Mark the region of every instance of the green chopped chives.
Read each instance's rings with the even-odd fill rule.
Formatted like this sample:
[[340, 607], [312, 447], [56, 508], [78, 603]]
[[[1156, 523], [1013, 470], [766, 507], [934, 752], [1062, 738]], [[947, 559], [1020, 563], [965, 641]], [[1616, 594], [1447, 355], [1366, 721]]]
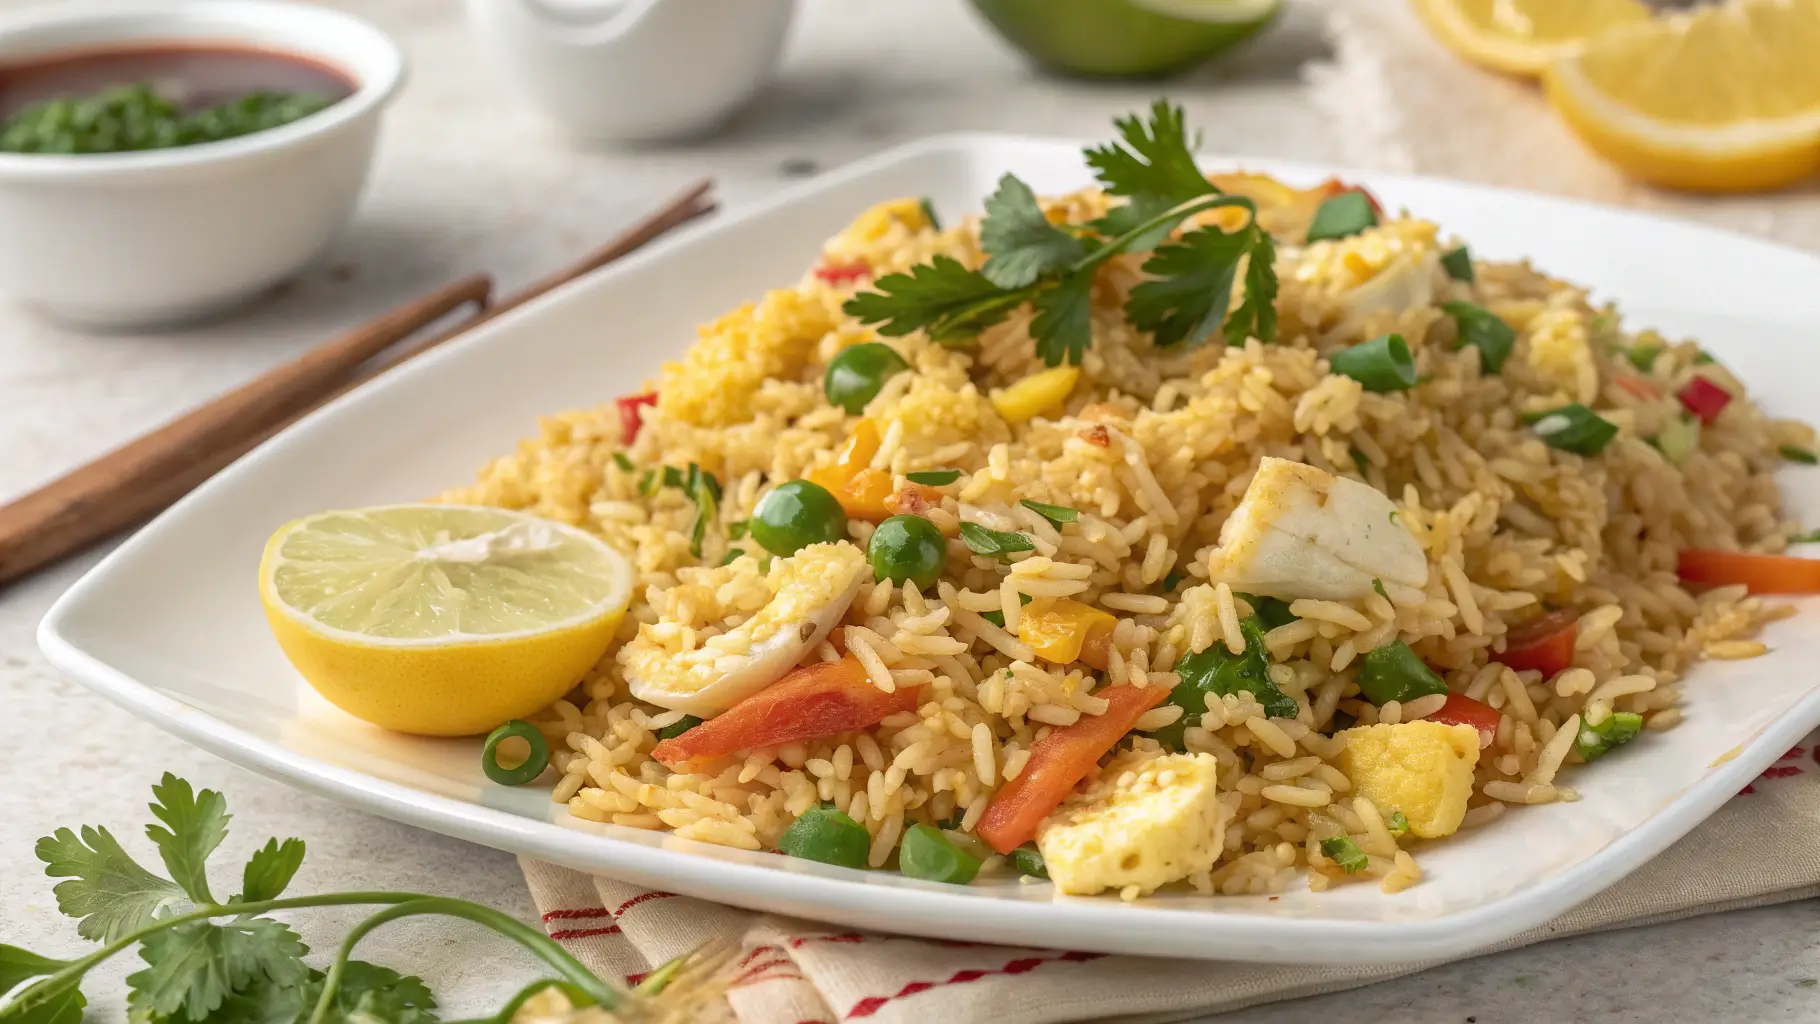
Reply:
[[1456, 348], [1471, 345], [1479, 350], [1483, 372], [1497, 374], [1515, 346], [1516, 332], [1508, 324], [1485, 308], [1473, 303], [1461, 301], [1451, 301], [1442, 304], [1443, 310], [1453, 318], [1458, 328], [1459, 338]]
[[1441, 264], [1451, 278], [1467, 283], [1473, 283], [1475, 279], [1474, 270], [1469, 250], [1465, 245], [1460, 245], [1441, 256]]
[[1350, 836], [1338, 836], [1322, 840], [1320, 844], [1321, 853], [1331, 860], [1347, 874], [1355, 873], [1365, 868], [1369, 862], [1368, 858]]
[[1335, 352], [1328, 358], [1333, 372], [1357, 380], [1365, 390], [1379, 393], [1405, 390], [1418, 384], [1418, 376], [1414, 359], [1403, 337], [1393, 332]]
[[1580, 403], [1573, 403], [1537, 415], [1531, 422], [1531, 429], [1550, 447], [1588, 457], [1597, 456], [1618, 433], [1617, 426], [1601, 417]]
[[1820, 462], [1820, 458], [1812, 451], [1791, 445], [1781, 445], [1778, 450], [1781, 456], [1788, 461], [1808, 465], [1814, 465]]

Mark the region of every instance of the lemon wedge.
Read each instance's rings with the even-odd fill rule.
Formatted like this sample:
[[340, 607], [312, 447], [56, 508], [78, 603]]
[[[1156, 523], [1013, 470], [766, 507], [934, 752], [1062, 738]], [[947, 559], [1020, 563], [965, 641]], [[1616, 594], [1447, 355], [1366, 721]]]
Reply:
[[1648, 21], [1650, 10], [1637, 0], [1414, 0], [1415, 9], [1439, 40], [1458, 55], [1475, 64], [1512, 74], [1536, 77], [1554, 61], [1577, 50], [1584, 41], [1617, 26]]
[[599, 539], [572, 527], [504, 509], [432, 504], [409, 504], [316, 514], [285, 525], [268, 540], [260, 568], [260, 595], [270, 626], [290, 662], [321, 695], [350, 714], [390, 730], [426, 735], [455, 736], [480, 733], [543, 708], [567, 692], [606, 652], [629, 602], [633, 573], [623, 556]]
[[1820, 75], [1813, 64], [1820, 49], [1820, 3], [1815, 0], [1735, 0], [1607, 33], [1549, 68], [1544, 80], [1553, 106], [1590, 147], [1637, 178], [1663, 186], [1705, 191], [1742, 191], [1775, 188], [1805, 178], [1820, 168]]

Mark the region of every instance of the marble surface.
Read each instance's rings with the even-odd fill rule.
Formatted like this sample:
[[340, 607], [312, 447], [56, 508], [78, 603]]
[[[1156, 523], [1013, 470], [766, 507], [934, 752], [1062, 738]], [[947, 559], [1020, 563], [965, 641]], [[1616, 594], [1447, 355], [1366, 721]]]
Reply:
[[[999, 44], [957, 0], [805, 0], [782, 73], [760, 102], [710, 141], [630, 152], [577, 151], [499, 87], [450, 0], [340, 0], [398, 36], [415, 64], [411, 84], [388, 119], [380, 165], [358, 223], [325, 264], [236, 319], [157, 336], [90, 336], [49, 325], [22, 308], [0, 306], [0, 495], [16, 494], [343, 328], [462, 272], [487, 269], [508, 289], [578, 254], [690, 180], [712, 174], [728, 205], [754, 199], [804, 175], [929, 132], [977, 129], [1098, 137], [1110, 117], [1150, 100], [1156, 86], [1094, 86], [1041, 78]], [[164, 769], [227, 792], [236, 825], [222, 857], [243, 856], [270, 834], [305, 836], [312, 850], [298, 881], [303, 890], [427, 888], [533, 916], [511, 856], [360, 814], [237, 769], [140, 723], [57, 675], [39, 657], [31, 633], [49, 602], [96, 558], [92, 554], [0, 592], [0, 920], [0, 939], [55, 954], [80, 948], [31, 852], [32, 840], [63, 824], [106, 823], [135, 844], [149, 786]], [[1279, 1023], [1334, 1019], [1494, 1024], [1681, 1019], [1723, 1022], [1820, 1019], [1820, 905], [1812, 901], [1544, 945], [1472, 961], [1358, 991], [1269, 1006], [1222, 1019]], [[1169, 86], [1217, 148], [1265, 156], [1333, 158], [1326, 118], [1305, 98], [1300, 67], [1324, 56], [1320, 2], [1297, 0], [1285, 24], [1244, 54]], [[528, 959], [473, 929], [405, 923], [373, 935], [362, 955], [424, 974], [454, 1017], [489, 1010], [532, 973]], [[123, 960], [89, 986], [94, 1020], [120, 1020]], [[327, 945], [353, 915], [324, 911], [299, 921], [307, 940]]]

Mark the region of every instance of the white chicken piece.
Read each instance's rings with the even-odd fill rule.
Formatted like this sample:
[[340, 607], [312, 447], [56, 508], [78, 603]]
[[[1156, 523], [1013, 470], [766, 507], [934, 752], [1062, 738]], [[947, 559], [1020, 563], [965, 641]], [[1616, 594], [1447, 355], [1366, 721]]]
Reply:
[[1342, 302], [1345, 312], [1340, 325], [1343, 329], [1362, 330], [1373, 315], [1386, 312], [1395, 313], [1432, 304], [1436, 274], [1439, 268], [1439, 254], [1435, 250], [1399, 254], [1374, 276], [1345, 295]]
[[1386, 495], [1367, 484], [1334, 476], [1309, 465], [1265, 456], [1237, 508], [1222, 526], [1219, 545], [1208, 556], [1209, 579], [1227, 583], [1233, 590], [1288, 600], [1303, 598], [1350, 600], [1371, 596], [1379, 580], [1393, 601], [1426, 588], [1430, 566], [1417, 540], [1396, 521], [1397, 508]]
[[[789, 558], [775, 558], [768, 574], [755, 583], [749, 575], [743, 581], [747, 587], [762, 586], [769, 599], [746, 618], [746, 612], [728, 609], [725, 627], [660, 622], [641, 626], [639, 635], [622, 647], [617, 657], [634, 698], [706, 719], [713, 717], [772, 684], [793, 668], [839, 623], [856, 595], [868, 567], [864, 553], [845, 541], [807, 546]], [[721, 589], [738, 588], [737, 566], [713, 571], [730, 578], [718, 584]]]
[[1037, 842], [1051, 880], [1062, 893], [1088, 896], [1108, 889], [1143, 894], [1212, 867], [1222, 852], [1231, 809], [1217, 791], [1218, 762], [1210, 754], [1168, 754], [1151, 749], [1129, 750], [1115, 756], [1086, 790], [1070, 796], [1041, 826]]

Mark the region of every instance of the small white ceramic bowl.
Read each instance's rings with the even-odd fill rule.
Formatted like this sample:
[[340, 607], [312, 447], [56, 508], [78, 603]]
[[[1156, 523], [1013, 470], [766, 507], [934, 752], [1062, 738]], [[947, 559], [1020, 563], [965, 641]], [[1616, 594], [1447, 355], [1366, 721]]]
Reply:
[[274, 0], [193, 0], [173, 5], [53, 3], [0, 18], [0, 65], [62, 53], [162, 43], [227, 45], [295, 54], [336, 68], [357, 83], [354, 93], [323, 111], [280, 127], [230, 140], [174, 149], [113, 154], [61, 155], [0, 153], [0, 290], [60, 318], [114, 330], [204, 318], [242, 303], [298, 272], [321, 255], [352, 217], [373, 156], [381, 111], [401, 86], [406, 71], [402, 53], [390, 38], [367, 22], [329, 9]]

